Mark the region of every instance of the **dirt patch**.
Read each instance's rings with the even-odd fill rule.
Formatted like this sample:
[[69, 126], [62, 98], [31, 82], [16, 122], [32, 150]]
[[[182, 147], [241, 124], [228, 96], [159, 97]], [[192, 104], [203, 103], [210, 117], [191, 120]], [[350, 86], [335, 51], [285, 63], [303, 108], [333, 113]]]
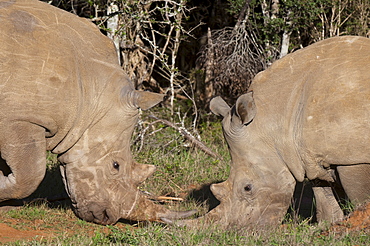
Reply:
[[341, 222], [335, 224], [330, 227], [329, 232], [337, 233], [341, 234], [342, 233], [346, 233], [356, 231], [364, 231], [368, 233], [370, 233], [370, 202], [368, 203], [363, 205], [359, 207], [352, 213], [348, 216], [348, 218]]
[[[0, 244], [2, 243], [13, 242], [19, 240], [25, 240], [32, 239], [36, 237], [40, 239], [52, 236], [52, 232], [48, 232], [43, 230], [34, 230], [30, 229], [24, 230], [19, 230], [14, 228], [10, 226], [6, 223], [0, 223]], [[9, 221], [9, 223], [13, 223], [11, 222]], [[40, 223], [42, 222], [37, 222]]]
[[[71, 210], [52, 209], [43, 207], [37, 210], [39, 212], [45, 210], [45, 213], [41, 213], [36, 215], [30, 213], [33, 212], [32, 208], [25, 208], [18, 210], [20, 212], [14, 214], [18, 218], [12, 217], [8, 214], [0, 212], [0, 245], [20, 240], [23, 241], [29, 241], [33, 240], [40, 241], [44, 239], [51, 240], [61, 237], [72, 237], [76, 235], [83, 235], [93, 237], [96, 233], [100, 233], [102, 235], [109, 235], [113, 229], [109, 227], [98, 225], [79, 220], [73, 213]], [[113, 227], [124, 231], [127, 227], [127, 224], [119, 222]], [[27, 214], [27, 209], [30, 211]]]

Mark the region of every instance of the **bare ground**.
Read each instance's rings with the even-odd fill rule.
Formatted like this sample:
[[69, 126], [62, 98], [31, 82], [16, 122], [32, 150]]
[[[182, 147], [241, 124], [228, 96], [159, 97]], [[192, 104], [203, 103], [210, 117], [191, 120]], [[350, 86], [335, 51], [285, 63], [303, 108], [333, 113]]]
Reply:
[[[28, 229], [24, 228], [20, 230], [14, 228], [8, 224], [9, 223], [11, 224], [14, 225], [21, 223], [21, 221], [14, 220], [12, 221], [7, 221], [7, 223], [0, 223], [0, 243], [4, 243], [13, 242], [19, 240], [28, 240], [36, 237], [40, 239], [53, 236], [53, 231], [51, 230], [46, 230], [42, 229], [36, 230], [29, 228]], [[35, 223], [42, 223], [42, 221], [39, 221]]]
[[370, 202], [360, 206], [353, 212], [343, 221], [335, 224], [330, 227], [329, 232], [331, 232], [337, 234], [347, 233], [355, 231], [364, 231], [368, 233], [370, 233]]

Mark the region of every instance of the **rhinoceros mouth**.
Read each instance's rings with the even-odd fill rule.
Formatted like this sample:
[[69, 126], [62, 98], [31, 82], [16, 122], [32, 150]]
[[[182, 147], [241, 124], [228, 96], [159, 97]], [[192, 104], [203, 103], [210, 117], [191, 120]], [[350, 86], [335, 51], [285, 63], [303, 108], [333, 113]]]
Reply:
[[84, 207], [78, 207], [77, 204], [72, 204], [72, 208], [77, 217], [81, 219], [89, 222], [93, 222], [97, 224], [106, 225], [112, 224], [116, 223], [119, 219], [119, 216], [116, 216], [114, 212], [104, 206], [100, 205], [96, 203], [92, 203], [88, 205], [90, 206]]
[[105, 225], [113, 224], [117, 222], [118, 218], [116, 220], [116, 217], [109, 214], [108, 210], [104, 210], [101, 212], [92, 212], [93, 218], [94, 216], [93, 222], [98, 224]]
[[76, 215], [80, 218], [84, 220], [89, 222], [93, 222], [97, 224], [106, 225], [108, 225], [116, 223], [118, 220], [117, 216], [112, 216], [107, 210], [103, 210], [101, 211], [91, 211], [83, 213], [79, 212], [80, 211], [75, 211]]

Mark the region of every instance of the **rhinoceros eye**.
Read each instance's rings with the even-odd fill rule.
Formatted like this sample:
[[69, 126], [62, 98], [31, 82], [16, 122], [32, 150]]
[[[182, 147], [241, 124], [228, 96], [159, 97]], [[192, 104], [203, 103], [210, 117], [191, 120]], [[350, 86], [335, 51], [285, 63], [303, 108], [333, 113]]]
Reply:
[[244, 190], [248, 192], [252, 190], [252, 185], [251, 184], [247, 184], [246, 186], [245, 184]]
[[113, 168], [117, 170], [119, 170], [119, 166], [120, 166], [118, 162], [114, 161], [113, 164]]

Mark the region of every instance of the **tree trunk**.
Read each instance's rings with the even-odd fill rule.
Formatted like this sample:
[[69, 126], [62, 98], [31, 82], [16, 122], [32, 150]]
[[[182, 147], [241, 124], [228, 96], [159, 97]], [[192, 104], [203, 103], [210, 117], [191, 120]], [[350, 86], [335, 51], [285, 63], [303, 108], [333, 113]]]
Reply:
[[107, 23], [107, 27], [108, 31], [107, 36], [112, 40], [113, 40], [117, 53], [118, 60], [119, 64], [121, 64], [120, 45], [119, 46], [120, 40], [119, 35], [117, 35], [119, 18], [118, 14], [117, 14], [119, 9], [115, 2], [111, 2], [108, 4], [107, 11], [108, 16], [112, 14], [114, 15], [112, 17], [108, 18]]

